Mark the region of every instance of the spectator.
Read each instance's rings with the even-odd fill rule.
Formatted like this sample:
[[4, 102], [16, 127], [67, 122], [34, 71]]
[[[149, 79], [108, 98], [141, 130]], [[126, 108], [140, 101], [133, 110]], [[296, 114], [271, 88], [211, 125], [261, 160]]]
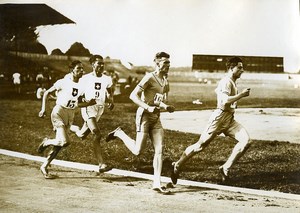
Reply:
[[19, 94], [21, 93], [21, 74], [17, 72], [12, 75], [14, 87], [15, 87], [15, 92]]

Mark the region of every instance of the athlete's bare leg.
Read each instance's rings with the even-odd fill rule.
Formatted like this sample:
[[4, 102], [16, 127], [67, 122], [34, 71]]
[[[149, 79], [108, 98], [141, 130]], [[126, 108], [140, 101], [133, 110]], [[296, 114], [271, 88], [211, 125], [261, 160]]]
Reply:
[[195, 143], [186, 148], [184, 152], [182, 154], [179, 160], [176, 162], [175, 163], [174, 167], [179, 170], [186, 162], [196, 154], [201, 151], [215, 138], [216, 134], [211, 134], [203, 133], [200, 137], [198, 141]]
[[49, 177], [48, 175], [48, 171], [47, 169], [51, 162], [55, 159], [62, 147], [64, 147], [68, 145], [69, 143], [69, 138], [66, 132], [66, 130], [65, 126], [63, 126], [56, 129], [56, 137], [55, 139], [51, 139], [50, 138], [49, 143], [52, 142], [54, 143], [50, 145], [54, 145], [54, 146], [45, 161], [40, 168], [45, 178]]
[[65, 147], [66, 146], [69, 144], [69, 139], [65, 126], [61, 126], [63, 127], [56, 128], [56, 138], [54, 139], [48, 139], [44, 141], [44, 145], [43, 146], [45, 147], [50, 145], [57, 146]]
[[249, 147], [250, 143], [250, 139], [248, 134], [245, 128], [241, 128], [235, 133], [234, 137], [238, 142], [233, 149], [231, 154], [228, 159], [223, 166], [224, 171], [225, 170], [229, 170], [231, 168], [233, 164], [237, 162], [238, 159], [243, 156], [246, 151]]
[[48, 167], [52, 161], [58, 154], [62, 147], [58, 146], [54, 146], [50, 152], [44, 163], [42, 164], [41, 169], [44, 168], [46, 171]]
[[83, 139], [87, 137], [91, 131], [90, 130], [88, 125], [87, 122], [84, 122], [83, 125], [80, 130], [76, 132], [76, 135], [79, 137]]
[[92, 139], [94, 150], [95, 155], [97, 159], [100, 168], [100, 166], [104, 163], [101, 146], [100, 145], [101, 136], [100, 131], [98, 125], [96, 121], [96, 118], [92, 117], [93, 118], [90, 118], [86, 121], [87, 125], [92, 133], [93, 135], [93, 139]]
[[137, 132], [136, 136], [136, 140], [134, 140], [127, 135], [123, 130], [119, 130], [114, 133], [114, 135], [117, 137], [122, 140], [126, 147], [135, 155], [139, 155], [141, 152], [145, 147], [148, 136], [148, 133], [141, 132]]
[[150, 137], [153, 143], [154, 147], [154, 152], [153, 165], [154, 171], [153, 188], [161, 188], [161, 176], [162, 166], [163, 162], [162, 161], [163, 143], [164, 133], [163, 129], [155, 129], [150, 132]]

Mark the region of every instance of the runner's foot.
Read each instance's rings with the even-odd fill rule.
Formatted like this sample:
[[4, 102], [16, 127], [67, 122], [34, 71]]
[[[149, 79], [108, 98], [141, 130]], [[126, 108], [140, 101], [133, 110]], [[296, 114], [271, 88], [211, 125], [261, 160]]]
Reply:
[[219, 169], [220, 175], [221, 173], [222, 181], [225, 182], [228, 178], [228, 170], [223, 168], [223, 166], [220, 166]]
[[106, 164], [102, 164], [100, 165], [99, 166], [99, 173], [102, 173], [112, 170], [112, 167]]
[[106, 142], [108, 142], [115, 139], [117, 137], [113, 134], [116, 134], [114, 133], [121, 130], [120, 126], [119, 128], [118, 126], [117, 128], [109, 133], [108, 134], [106, 138]]
[[173, 184], [176, 185], [178, 180], [179, 174], [179, 172], [177, 168], [176, 167], [176, 162], [173, 162], [172, 164], [171, 179]]
[[85, 138], [89, 135], [90, 131], [89, 129], [83, 133], [80, 133], [80, 131], [78, 131], [75, 133], [77, 136], [78, 137], [82, 140], [87, 139]]
[[49, 174], [47, 168], [46, 168], [42, 166], [41, 165], [40, 170], [43, 175], [45, 179], [53, 179], [56, 177], [53, 175]]
[[151, 189], [153, 190], [161, 194], [167, 195], [172, 193], [170, 192], [172, 191], [167, 190], [166, 187], [155, 187]]
[[48, 139], [49, 138], [44, 138], [43, 140], [38, 147], [37, 150], [38, 153], [43, 153], [44, 151], [44, 150], [48, 147], [44, 145], [45, 143]]

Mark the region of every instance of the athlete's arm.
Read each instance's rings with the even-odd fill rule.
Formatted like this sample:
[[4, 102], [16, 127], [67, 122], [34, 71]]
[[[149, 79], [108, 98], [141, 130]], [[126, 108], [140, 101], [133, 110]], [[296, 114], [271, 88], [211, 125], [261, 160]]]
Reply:
[[77, 106], [80, 108], [89, 106], [94, 105], [96, 104], [96, 100], [94, 99], [92, 99], [88, 101], [85, 100], [84, 95], [78, 97], [78, 102]]
[[45, 91], [44, 95], [43, 96], [41, 111], [39, 113], [39, 117], [42, 117], [40, 118], [44, 117], [46, 110], [46, 104], [48, 97], [48, 95], [56, 90], [56, 89], [53, 85], [52, 87]]
[[228, 94], [224, 93], [221, 94], [221, 98], [223, 103], [226, 104], [230, 104], [235, 102], [244, 97], [246, 97], [250, 95], [250, 88], [246, 88], [248, 89], [244, 89], [241, 93], [239, 93], [233, 96], [229, 96]]
[[150, 106], [146, 103], [144, 101], [143, 102], [141, 98], [142, 92], [145, 90], [139, 85], [138, 84], [132, 92], [131, 91], [130, 98], [134, 103], [148, 111], [148, 112], [153, 113], [159, 111], [159, 109], [158, 108], [154, 106]]
[[106, 95], [108, 104], [108, 109], [113, 110], [114, 106], [114, 101], [113, 96], [114, 90], [112, 85], [111, 87], [110, 87], [106, 89], [107, 91]]
[[149, 74], [146, 74], [134, 89], [131, 93], [129, 98], [136, 104], [151, 113], [155, 113], [159, 111], [159, 108], [155, 106], [150, 106], [141, 99], [142, 93], [146, 88], [147, 88], [150, 76]]
[[141, 96], [144, 89], [138, 85], [137, 85], [131, 93], [129, 98], [136, 104], [141, 107], [147, 110], [150, 106], [144, 102], [142, 101]]
[[159, 106], [164, 109], [168, 111], [170, 113], [174, 112], [175, 111], [175, 107], [172, 105], [168, 105], [162, 102], [161, 101]]

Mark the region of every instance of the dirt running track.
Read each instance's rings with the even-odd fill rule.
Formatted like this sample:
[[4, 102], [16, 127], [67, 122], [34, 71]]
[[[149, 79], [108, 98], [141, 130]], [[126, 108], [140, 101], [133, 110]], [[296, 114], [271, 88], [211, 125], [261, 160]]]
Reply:
[[300, 203], [296, 200], [292, 200], [259, 196], [193, 187], [181, 186], [172, 189], [172, 195], [162, 195], [151, 190], [151, 181], [105, 174], [97, 176], [92, 172], [76, 170], [52, 165], [51, 170], [60, 175], [59, 178], [52, 180], [45, 180], [40, 174], [39, 169], [40, 163], [32, 161], [0, 155], [0, 180], [1, 185], [0, 190], [0, 204], [1, 212], [28, 212], [32, 213], [37, 212], [124, 212], [263, 212], [300, 212]]

